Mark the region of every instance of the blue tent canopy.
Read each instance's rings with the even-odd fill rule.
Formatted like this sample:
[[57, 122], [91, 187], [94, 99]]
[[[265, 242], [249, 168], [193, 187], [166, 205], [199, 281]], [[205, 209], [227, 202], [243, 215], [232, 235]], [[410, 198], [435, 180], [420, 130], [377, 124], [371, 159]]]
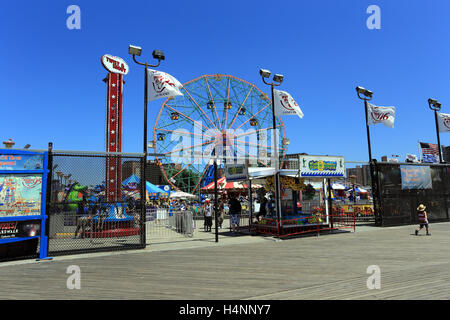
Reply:
[[168, 197], [169, 193], [159, 188], [151, 183], [147, 181], [146, 184], [147, 197], [157, 197], [161, 196], [164, 197]]
[[140, 178], [134, 174], [132, 175], [122, 182], [122, 185], [127, 185], [131, 183], [139, 184], [140, 182]]
[[368, 191], [364, 189], [356, 187], [355, 190], [356, 193], [368, 193]]

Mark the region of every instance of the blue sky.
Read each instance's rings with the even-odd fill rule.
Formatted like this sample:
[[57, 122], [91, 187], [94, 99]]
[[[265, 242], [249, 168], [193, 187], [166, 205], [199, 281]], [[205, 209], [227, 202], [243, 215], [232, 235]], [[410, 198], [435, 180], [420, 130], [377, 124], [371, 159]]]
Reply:
[[[37, 149], [45, 149], [51, 140], [57, 150], [104, 150], [105, 129], [105, 85], [102, 81], [106, 74], [99, 57], [107, 53], [121, 57], [130, 65], [130, 72], [125, 77], [123, 128], [123, 152], [142, 152], [143, 108], [143, 69], [132, 62], [127, 50], [130, 43], [143, 47], [142, 59], [150, 60], [153, 49], [164, 50], [166, 57], [159, 70], [170, 73], [183, 83], [202, 75], [219, 73], [230, 74], [250, 82], [266, 92], [270, 89], [262, 83], [258, 72], [261, 67], [286, 76], [280, 89], [290, 92], [305, 113], [303, 120], [292, 116], [283, 118], [286, 128], [286, 135], [290, 140], [289, 153], [305, 152], [311, 154], [343, 155], [348, 160], [368, 160], [367, 143], [363, 102], [356, 97], [355, 87], [359, 85], [374, 91], [373, 103], [380, 106], [395, 106], [397, 113], [394, 130], [381, 125], [371, 126], [372, 154], [378, 159], [383, 155], [418, 153], [418, 141], [436, 143], [434, 116], [428, 108], [427, 98], [437, 98], [443, 105], [442, 112], [450, 114], [450, 33], [450, 2], [446, 0], [402, 0], [248, 1], [85, 1], [10, 1], [3, 3], [0, 13], [0, 36], [2, 40], [0, 85], [2, 121], [0, 140], [12, 138], [18, 148], [28, 143]], [[66, 26], [67, 6], [77, 4], [81, 10], [81, 30], [69, 30]], [[381, 12], [381, 30], [369, 30], [366, 25], [368, 5], [379, 5]], [[163, 99], [149, 103], [149, 138]], [[442, 133], [441, 144], [450, 146], [450, 135]]]

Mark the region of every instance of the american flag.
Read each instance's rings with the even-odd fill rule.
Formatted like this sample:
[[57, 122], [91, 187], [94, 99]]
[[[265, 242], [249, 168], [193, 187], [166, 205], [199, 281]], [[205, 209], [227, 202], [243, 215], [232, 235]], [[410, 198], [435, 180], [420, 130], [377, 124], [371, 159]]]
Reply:
[[420, 142], [420, 147], [422, 151], [424, 162], [439, 162], [439, 149], [437, 144], [428, 143], [424, 143]]

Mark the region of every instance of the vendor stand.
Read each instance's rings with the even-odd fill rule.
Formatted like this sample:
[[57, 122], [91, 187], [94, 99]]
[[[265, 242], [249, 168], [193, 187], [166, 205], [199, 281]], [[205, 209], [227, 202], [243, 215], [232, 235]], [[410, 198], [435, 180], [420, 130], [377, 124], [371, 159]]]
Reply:
[[[280, 191], [281, 211], [279, 221], [277, 218], [275, 210], [268, 210], [267, 215], [257, 222], [252, 221], [250, 230], [257, 233], [270, 234], [280, 237], [284, 237], [309, 232], [319, 232], [322, 230], [338, 229], [354, 227], [354, 217], [345, 217], [341, 214], [333, 213], [332, 205], [331, 178], [338, 178], [345, 177], [345, 162], [343, 157], [316, 156], [299, 156], [299, 170], [279, 170], [280, 178]], [[258, 181], [265, 180], [265, 190], [269, 193], [274, 193], [274, 185], [273, 180], [274, 168], [249, 168], [249, 180]], [[305, 192], [311, 188], [313, 183], [317, 186], [318, 183], [322, 184], [322, 190], [319, 194], [319, 198], [317, 202], [317, 206], [310, 206], [306, 209]]]

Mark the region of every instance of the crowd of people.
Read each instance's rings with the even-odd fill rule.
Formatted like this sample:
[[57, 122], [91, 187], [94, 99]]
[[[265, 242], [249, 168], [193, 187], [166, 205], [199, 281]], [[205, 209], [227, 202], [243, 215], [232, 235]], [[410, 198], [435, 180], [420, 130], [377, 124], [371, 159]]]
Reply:
[[[222, 229], [226, 215], [230, 220], [230, 230], [235, 233], [240, 224], [241, 214], [248, 211], [249, 204], [248, 197], [237, 192], [227, 192], [219, 195], [216, 210], [213, 196], [200, 201], [189, 199], [153, 199], [146, 202], [146, 208], [151, 210], [166, 209], [170, 212], [179, 211], [188, 211], [192, 212], [194, 217], [198, 218], [202, 217], [204, 222], [204, 232], [211, 232], [217, 209], [217, 213], [218, 228]], [[108, 215], [106, 206], [96, 202], [91, 202], [84, 196], [82, 201], [78, 203], [76, 211], [77, 221], [77, 229], [74, 236], [82, 235], [84, 230], [93, 217], [98, 217], [96, 220], [96, 230], [103, 230], [103, 221]], [[253, 216], [256, 221], [260, 221], [264, 216], [273, 214], [274, 208], [274, 200], [272, 195], [267, 198], [265, 197], [258, 198], [254, 204], [258, 203], [257, 208]], [[135, 217], [140, 216], [141, 210], [141, 200], [129, 196], [125, 201], [123, 205], [128, 215]]]
[[[217, 225], [219, 229], [222, 229], [223, 223], [225, 219], [226, 212], [230, 217], [230, 227], [233, 235], [235, 234], [240, 224], [240, 217], [242, 213], [242, 208], [241, 201], [244, 200], [244, 197], [239, 197], [239, 193], [230, 193], [226, 195], [224, 194], [219, 197], [217, 203], [217, 219], [218, 223]], [[212, 221], [216, 211], [211, 199], [207, 198], [204, 202], [201, 209], [204, 217], [204, 228], [206, 232], [211, 232], [212, 226]]]

